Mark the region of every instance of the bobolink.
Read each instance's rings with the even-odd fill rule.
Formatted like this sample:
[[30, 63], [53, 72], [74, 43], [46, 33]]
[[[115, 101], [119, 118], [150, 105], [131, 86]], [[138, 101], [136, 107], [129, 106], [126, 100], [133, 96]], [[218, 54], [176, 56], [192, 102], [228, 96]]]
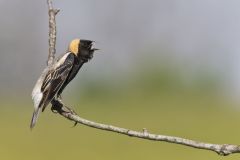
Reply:
[[92, 48], [93, 42], [94, 41], [89, 40], [85, 40], [75, 39], [73, 40], [72, 40], [68, 48], [68, 51], [57, 59], [52, 65], [45, 68], [42, 74], [36, 83], [35, 87], [33, 89], [32, 93], [32, 97], [34, 104], [34, 110], [31, 122], [30, 128], [33, 128], [35, 126], [40, 110], [40, 108], [43, 112], [44, 110], [47, 106], [53, 99], [54, 97], [59, 98], [61, 94], [64, 89], [68, 84], [76, 75], [83, 64], [89, 61], [93, 56], [94, 51], [98, 49]]

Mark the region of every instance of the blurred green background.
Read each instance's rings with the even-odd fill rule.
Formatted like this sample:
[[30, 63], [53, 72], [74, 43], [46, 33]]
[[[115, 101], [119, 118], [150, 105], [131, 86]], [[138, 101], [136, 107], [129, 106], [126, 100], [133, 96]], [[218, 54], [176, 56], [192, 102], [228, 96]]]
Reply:
[[[74, 0], [70, 1], [54, 0], [54, 6], [62, 9], [57, 18], [58, 31], [57, 48], [58, 55], [65, 51], [70, 40], [77, 37], [96, 40], [96, 48], [101, 48], [89, 63], [85, 64], [75, 80], [68, 86], [63, 94], [64, 102], [73, 108], [81, 117], [98, 122], [140, 131], [146, 127], [150, 133], [177, 136], [212, 143], [219, 143], [240, 144], [240, 130], [238, 126], [239, 116], [240, 71], [239, 42], [240, 14], [238, 1], [198, 1], [154, 0], [121, 0], [84, 1]], [[46, 64], [48, 45], [48, 18], [46, 1], [14, 1], [0, 0], [1, 33], [0, 40], [1, 55], [0, 60], [0, 93], [1, 97], [0, 118], [1, 131], [0, 136], [0, 159], [12, 160], [21, 159], [27, 160], [54, 159], [86, 159], [97, 160], [124, 159], [153, 160], [158, 159], [199, 160], [206, 159], [217, 160], [221, 159], [238, 160], [240, 155], [231, 155], [227, 157], [221, 157], [212, 152], [194, 149], [174, 144], [150, 141], [124, 136], [79, 125], [73, 128], [73, 123], [51, 112], [49, 108], [41, 115], [34, 130], [30, 131], [29, 126], [33, 108], [33, 104], [31, 100], [31, 91], [38, 77]]]

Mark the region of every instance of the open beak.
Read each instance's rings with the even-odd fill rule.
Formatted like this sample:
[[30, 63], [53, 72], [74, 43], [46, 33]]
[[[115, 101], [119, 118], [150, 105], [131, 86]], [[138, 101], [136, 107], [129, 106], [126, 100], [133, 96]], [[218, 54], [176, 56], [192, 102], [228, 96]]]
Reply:
[[93, 48], [90, 50], [95, 51], [99, 50], [101, 49]]

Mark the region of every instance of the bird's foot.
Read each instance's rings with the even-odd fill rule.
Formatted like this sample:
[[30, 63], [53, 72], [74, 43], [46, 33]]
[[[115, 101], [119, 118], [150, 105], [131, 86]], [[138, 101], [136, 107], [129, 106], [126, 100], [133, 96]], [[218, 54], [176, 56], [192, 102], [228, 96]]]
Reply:
[[[64, 106], [65, 110], [65, 112], [66, 112], [73, 115], [77, 115], [77, 113], [72, 109], [70, 107]], [[73, 126], [71, 127], [75, 127], [76, 126], [78, 122], [75, 121]], [[68, 111], [66, 111], [67, 108]]]
[[62, 112], [63, 104], [60, 99], [57, 98], [57, 99], [54, 98], [51, 103], [52, 103], [51, 111], [56, 114], [57, 113], [61, 113]]
[[[74, 110], [69, 107], [68, 107], [62, 103], [61, 98], [58, 97], [57, 99], [53, 99], [51, 103], [52, 103], [51, 111], [54, 113], [64, 114], [71, 115], [77, 115], [77, 114]], [[74, 128], [77, 124], [77, 123], [76, 121], [73, 126]]]
[[53, 107], [51, 107], [51, 111], [56, 114], [58, 113], [57, 109]]
[[65, 111], [63, 112], [69, 113], [73, 115], [77, 115], [77, 113], [72, 109], [71, 108], [64, 105], [64, 107], [62, 109]]

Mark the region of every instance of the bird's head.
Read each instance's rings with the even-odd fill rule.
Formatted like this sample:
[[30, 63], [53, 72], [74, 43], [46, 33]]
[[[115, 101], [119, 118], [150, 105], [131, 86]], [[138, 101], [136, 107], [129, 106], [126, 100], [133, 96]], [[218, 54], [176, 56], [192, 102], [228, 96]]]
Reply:
[[69, 46], [69, 49], [68, 50], [74, 54], [81, 60], [85, 62], [86, 62], [92, 58], [93, 56], [94, 51], [99, 49], [92, 48], [93, 42], [94, 41], [88, 40], [75, 39], [73, 40], [72, 40]]

